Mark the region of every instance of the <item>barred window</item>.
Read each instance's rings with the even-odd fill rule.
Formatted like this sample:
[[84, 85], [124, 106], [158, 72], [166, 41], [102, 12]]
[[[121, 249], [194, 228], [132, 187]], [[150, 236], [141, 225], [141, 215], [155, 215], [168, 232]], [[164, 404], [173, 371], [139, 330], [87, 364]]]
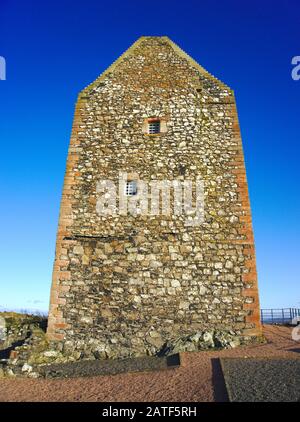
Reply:
[[151, 134], [155, 134], [160, 133], [160, 120], [156, 120], [152, 121], [149, 121], [148, 124], [148, 133]]
[[137, 182], [135, 181], [127, 181], [125, 187], [125, 192], [126, 196], [133, 196], [137, 194]]

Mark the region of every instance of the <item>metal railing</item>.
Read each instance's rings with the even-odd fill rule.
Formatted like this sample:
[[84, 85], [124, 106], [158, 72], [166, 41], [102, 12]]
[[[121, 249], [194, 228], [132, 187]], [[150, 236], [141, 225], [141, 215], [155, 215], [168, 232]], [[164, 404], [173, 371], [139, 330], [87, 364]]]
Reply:
[[291, 324], [294, 317], [300, 317], [300, 308], [280, 308], [278, 309], [261, 309], [261, 322], [264, 324]]

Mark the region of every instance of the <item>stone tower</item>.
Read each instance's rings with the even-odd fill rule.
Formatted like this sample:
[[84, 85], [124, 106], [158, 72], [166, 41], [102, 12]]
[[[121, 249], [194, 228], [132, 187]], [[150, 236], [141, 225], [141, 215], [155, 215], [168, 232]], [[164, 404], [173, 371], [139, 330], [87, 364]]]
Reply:
[[[119, 357], [157, 353], [166, 342], [205, 330], [231, 331], [241, 338], [261, 335], [255, 255], [251, 216], [241, 138], [233, 91], [206, 71], [167, 37], [141, 37], [127, 51], [90, 85], [80, 93], [77, 101], [65, 176], [58, 228], [47, 337], [54, 342], [63, 343], [66, 350], [95, 351], [102, 357]], [[156, 182], [194, 180], [199, 178], [203, 184], [204, 215], [201, 224], [187, 224], [189, 216], [172, 211], [168, 213], [120, 212], [120, 202], [136, 201], [142, 181], [154, 186]], [[120, 187], [118, 200], [110, 202], [111, 196], [108, 189], [105, 196], [101, 183], [108, 180], [111, 186]], [[99, 212], [104, 197], [108, 202], [107, 213]], [[174, 191], [170, 195], [170, 201], [176, 197]]]

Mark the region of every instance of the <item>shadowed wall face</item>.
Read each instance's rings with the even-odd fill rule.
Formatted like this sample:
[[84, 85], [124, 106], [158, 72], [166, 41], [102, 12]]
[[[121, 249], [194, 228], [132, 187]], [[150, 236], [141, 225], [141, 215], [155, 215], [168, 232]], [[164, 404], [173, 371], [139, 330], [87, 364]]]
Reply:
[[[81, 350], [88, 348], [100, 351], [102, 357], [112, 357], [156, 353], [166, 341], [207, 329], [232, 330], [239, 336], [260, 335], [259, 309], [253, 236], [244, 161], [234, 97], [232, 91], [198, 65], [166, 37], [142, 37], [101, 76], [81, 93], [77, 103], [68, 157], [57, 240], [50, 308], [48, 335], [50, 340], [61, 341], [71, 348]], [[99, 210], [99, 181], [108, 180], [119, 187], [120, 173], [126, 174], [127, 181], [180, 181], [201, 179], [204, 187], [204, 221], [199, 225], [187, 226], [187, 215], [146, 215], [121, 215], [118, 211], [112, 215], [100, 215]], [[149, 122], [160, 121], [159, 133], [148, 133]], [[135, 198], [128, 196], [128, 203]]]

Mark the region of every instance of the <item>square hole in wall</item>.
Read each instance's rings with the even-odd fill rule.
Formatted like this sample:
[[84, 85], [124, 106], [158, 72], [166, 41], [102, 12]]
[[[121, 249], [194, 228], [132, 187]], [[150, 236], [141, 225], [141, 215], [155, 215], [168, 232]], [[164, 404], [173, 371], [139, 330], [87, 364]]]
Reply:
[[125, 195], [128, 196], [133, 196], [137, 194], [137, 182], [135, 181], [127, 181], [125, 187]]
[[148, 133], [151, 134], [155, 134], [160, 133], [160, 120], [153, 120], [148, 122]]

